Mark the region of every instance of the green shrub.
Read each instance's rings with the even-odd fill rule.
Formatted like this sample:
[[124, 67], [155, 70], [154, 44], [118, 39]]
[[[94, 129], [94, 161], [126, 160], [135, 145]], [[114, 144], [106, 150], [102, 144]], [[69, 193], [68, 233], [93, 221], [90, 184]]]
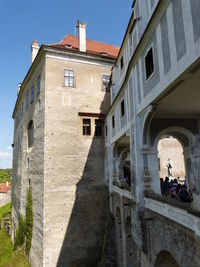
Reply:
[[25, 239], [25, 235], [26, 227], [25, 222], [21, 214], [20, 213], [19, 222], [19, 226], [16, 232], [15, 247], [16, 250], [17, 248], [22, 246], [24, 243]]
[[32, 235], [33, 227], [33, 211], [32, 194], [32, 188], [30, 187], [27, 193], [26, 211], [26, 218], [25, 220], [26, 224], [25, 235], [26, 239], [25, 248], [26, 253], [28, 256], [31, 248]]

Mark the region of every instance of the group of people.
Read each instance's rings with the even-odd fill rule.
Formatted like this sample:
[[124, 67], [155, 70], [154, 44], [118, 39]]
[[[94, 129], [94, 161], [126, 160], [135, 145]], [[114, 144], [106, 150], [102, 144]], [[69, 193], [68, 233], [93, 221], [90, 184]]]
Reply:
[[187, 188], [186, 184], [182, 184], [178, 183], [177, 179], [173, 179], [170, 181], [169, 182], [169, 177], [165, 177], [165, 182], [161, 177], [160, 180], [161, 194], [166, 197], [169, 197], [177, 199], [183, 202], [191, 202], [193, 201], [193, 197], [192, 195], [193, 191], [191, 190], [187, 190]]

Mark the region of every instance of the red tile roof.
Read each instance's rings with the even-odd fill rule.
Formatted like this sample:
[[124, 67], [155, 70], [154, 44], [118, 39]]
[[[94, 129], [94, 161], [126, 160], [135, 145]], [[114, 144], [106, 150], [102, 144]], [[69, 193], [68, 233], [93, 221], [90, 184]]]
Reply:
[[0, 193], [7, 193], [7, 190], [11, 190], [11, 184], [8, 184], [8, 186], [6, 186], [6, 183], [0, 183]]
[[[86, 40], [86, 52], [100, 55], [105, 56], [105, 55], [116, 58], [118, 55], [120, 47], [96, 41], [90, 40]], [[78, 49], [78, 36], [68, 35], [58, 44], [50, 45], [49, 46], [60, 48], [70, 48], [79, 50]]]

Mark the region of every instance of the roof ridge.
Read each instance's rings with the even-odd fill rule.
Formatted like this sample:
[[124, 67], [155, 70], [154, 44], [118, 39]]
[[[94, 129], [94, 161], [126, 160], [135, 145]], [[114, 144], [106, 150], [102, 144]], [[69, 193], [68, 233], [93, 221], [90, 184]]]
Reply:
[[[97, 40], [93, 40], [86, 38], [86, 41], [88, 41], [100, 43], [105, 45], [109, 45], [117, 48], [120, 48], [120, 46], [112, 45], [114, 44], [107, 43], [100, 41]], [[66, 35], [65, 36], [59, 43], [59, 45], [60, 43], [61, 45], [64, 40], [65, 39], [70, 36], [76, 38], [77, 38], [79, 37], [71, 34], [68, 34]]]

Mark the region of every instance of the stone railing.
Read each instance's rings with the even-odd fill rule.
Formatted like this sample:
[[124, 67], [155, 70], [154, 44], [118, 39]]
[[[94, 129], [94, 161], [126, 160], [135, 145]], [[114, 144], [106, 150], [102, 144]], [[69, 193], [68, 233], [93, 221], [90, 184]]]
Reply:
[[144, 199], [145, 201], [145, 208], [146, 208], [155, 212], [184, 226], [190, 229], [195, 232], [199, 237], [200, 235], [200, 212], [194, 210], [191, 205], [190, 203], [182, 203], [172, 199], [164, 198], [162, 196], [152, 193], [148, 193], [150, 194], [146, 194]]

